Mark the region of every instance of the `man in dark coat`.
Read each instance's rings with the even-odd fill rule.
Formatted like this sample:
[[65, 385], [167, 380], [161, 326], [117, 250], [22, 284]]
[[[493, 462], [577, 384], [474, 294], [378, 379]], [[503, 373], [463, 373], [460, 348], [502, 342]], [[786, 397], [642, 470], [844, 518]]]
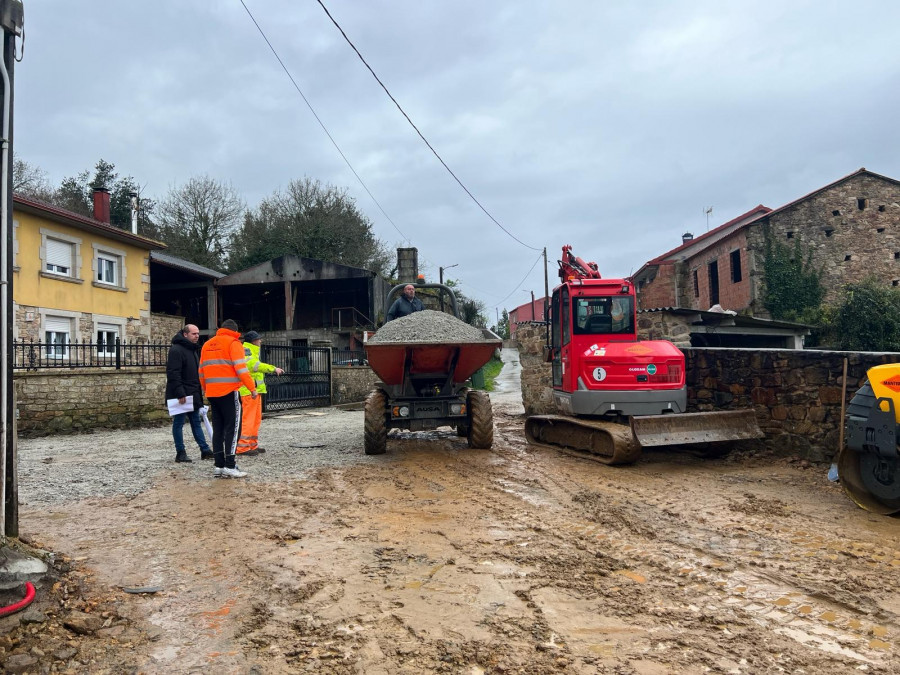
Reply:
[[391, 305], [385, 321], [389, 321], [406, 316], [414, 312], [425, 310], [423, 303], [419, 299], [415, 297], [415, 287], [411, 284], [407, 284], [403, 290], [403, 294]]
[[205, 438], [199, 410], [202, 406], [202, 393], [198, 371], [200, 348], [198, 344], [200, 335], [198, 327], [188, 323], [182, 330], [173, 337], [167, 361], [167, 380], [165, 394], [166, 400], [178, 399], [179, 403], [185, 403], [187, 395], [193, 397], [193, 411], [174, 415], [172, 429], [176, 452], [175, 462], [193, 462], [186, 454], [183, 436], [183, 426], [186, 416], [189, 419], [193, 435], [201, 450], [201, 459], [210, 459], [214, 456]]

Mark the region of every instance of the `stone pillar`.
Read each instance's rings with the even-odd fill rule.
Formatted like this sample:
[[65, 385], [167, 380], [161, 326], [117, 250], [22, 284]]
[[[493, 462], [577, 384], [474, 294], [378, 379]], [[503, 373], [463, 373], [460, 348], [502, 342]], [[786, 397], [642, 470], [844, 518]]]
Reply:
[[417, 248], [397, 248], [398, 264], [398, 279], [400, 283], [416, 283], [418, 276], [418, 267]]
[[516, 338], [521, 366], [521, 385], [524, 409], [527, 415], [540, 414], [553, 414], [558, 412], [552, 398], [552, 365], [544, 360], [544, 347], [546, 343], [546, 327], [541, 325], [521, 324], [516, 331]]

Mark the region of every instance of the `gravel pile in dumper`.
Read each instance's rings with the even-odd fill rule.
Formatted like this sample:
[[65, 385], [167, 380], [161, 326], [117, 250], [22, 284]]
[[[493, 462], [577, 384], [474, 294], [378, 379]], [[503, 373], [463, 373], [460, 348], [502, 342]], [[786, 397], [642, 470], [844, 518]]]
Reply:
[[371, 344], [412, 343], [465, 343], [486, 341], [480, 329], [472, 326], [447, 313], [430, 310], [422, 310], [389, 322], [377, 330], [376, 334], [367, 341]]

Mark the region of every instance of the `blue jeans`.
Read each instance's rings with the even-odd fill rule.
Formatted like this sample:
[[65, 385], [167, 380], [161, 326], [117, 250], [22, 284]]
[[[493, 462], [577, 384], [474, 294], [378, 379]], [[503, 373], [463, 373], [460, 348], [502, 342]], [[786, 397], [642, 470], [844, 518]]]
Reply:
[[174, 415], [172, 419], [172, 432], [176, 450], [179, 455], [185, 451], [183, 436], [183, 426], [186, 415], [189, 419], [192, 433], [195, 440], [201, 449], [201, 453], [205, 455], [212, 452], [204, 436], [202, 421], [198, 410], [193, 412]]

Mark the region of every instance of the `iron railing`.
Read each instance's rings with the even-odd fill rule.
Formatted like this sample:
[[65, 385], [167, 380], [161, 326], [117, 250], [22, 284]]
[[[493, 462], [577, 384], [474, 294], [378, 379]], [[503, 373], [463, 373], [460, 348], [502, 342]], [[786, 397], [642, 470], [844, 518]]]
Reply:
[[171, 344], [128, 343], [118, 338], [113, 342], [51, 342], [13, 341], [13, 369], [18, 370], [29, 370], [75, 368], [101, 368], [146, 367], [165, 366]]
[[332, 365], [348, 366], [367, 365], [368, 363], [365, 350], [337, 349], [332, 349]]
[[338, 307], [331, 310], [331, 327], [339, 331], [369, 328], [374, 329], [374, 322], [354, 307]]

